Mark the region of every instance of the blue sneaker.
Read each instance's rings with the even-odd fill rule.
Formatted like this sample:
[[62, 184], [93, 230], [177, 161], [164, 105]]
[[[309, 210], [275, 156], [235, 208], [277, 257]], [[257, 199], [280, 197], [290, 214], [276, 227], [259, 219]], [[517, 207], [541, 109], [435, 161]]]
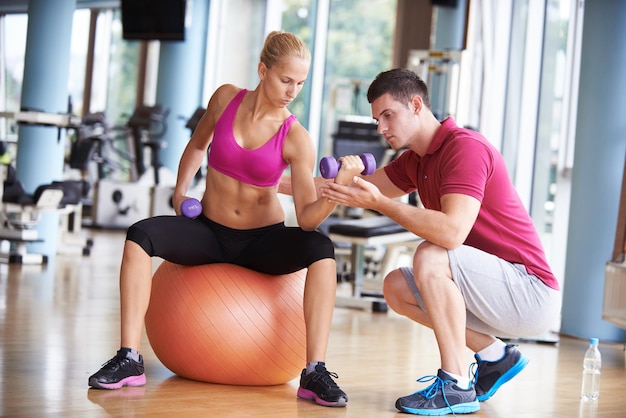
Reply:
[[436, 416], [451, 414], [464, 414], [476, 412], [480, 410], [480, 405], [473, 386], [468, 389], [462, 389], [456, 385], [457, 381], [439, 368], [437, 376], [425, 376], [417, 380], [419, 382], [428, 382], [434, 379], [434, 383], [422, 390], [398, 399], [395, 405], [398, 410], [402, 412], [419, 415]]
[[507, 344], [505, 348], [505, 353], [502, 358], [496, 361], [483, 361], [478, 354], [475, 354], [476, 363], [477, 367], [474, 380], [477, 399], [482, 402], [488, 400], [502, 385], [510, 380], [525, 368], [529, 361], [527, 357], [523, 356], [517, 348], [517, 344]]

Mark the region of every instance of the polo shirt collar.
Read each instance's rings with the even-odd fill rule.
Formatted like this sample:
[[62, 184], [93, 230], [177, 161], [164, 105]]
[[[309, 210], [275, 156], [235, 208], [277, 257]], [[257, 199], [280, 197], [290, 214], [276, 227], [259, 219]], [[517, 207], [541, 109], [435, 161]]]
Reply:
[[441, 122], [441, 126], [436, 132], [431, 143], [430, 144], [426, 153], [427, 154], [433, 154], [437, 152], [442, 145], [448, 134], [452, 129], [456, 127], [456, 124], [453, 117], [448, 117]]

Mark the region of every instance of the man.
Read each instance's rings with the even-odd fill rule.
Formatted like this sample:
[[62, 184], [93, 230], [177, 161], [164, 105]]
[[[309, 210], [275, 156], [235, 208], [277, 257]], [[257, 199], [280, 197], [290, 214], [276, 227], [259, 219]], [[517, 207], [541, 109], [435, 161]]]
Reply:
[[[367, 96], [379, 131], [394, 150], [407, 149], [398, 158], [369, 176], [355, 177], [349, 186], [327, 182], [320, 191], [331, 203], [376, 210], [425, 240], [416, 249], [412, 267], [402, 267], [389, 273], [385, 279], [383, 289], [387, 304], [398, 313], [433, 329], [440, 353], [441, 367], [435, 376], [426, 376], [418, 381], [435, 381], [429, 387], [397, 400], [396, 407], [403, 412], [421, 415], [437, 415], [474, 412], [480, 409], [479, 401], [488, 400], [499, 387], [521, 371], [529, 360], [512, 344], [506, 344], [497, 337], [537, 336], [548, 330], [560, 308], [559, 284], [548, 265], [538, 234], [509, 177], [502, 156], [480, 133], [457, 126], [451, 117], [439, 122], [431, 111], [426, 84], [414, 73], [404, 69], [393, 69], [379, 74], [369, 88]], [[403, 203], [395, 198], [414, 191], [418, 192], [423, 208]], [[477, 366], [471, 378], [465, 359], [465, 346], [474, 352]], [[359, 156], [346, 156], [342, 161], [355, 164]]]

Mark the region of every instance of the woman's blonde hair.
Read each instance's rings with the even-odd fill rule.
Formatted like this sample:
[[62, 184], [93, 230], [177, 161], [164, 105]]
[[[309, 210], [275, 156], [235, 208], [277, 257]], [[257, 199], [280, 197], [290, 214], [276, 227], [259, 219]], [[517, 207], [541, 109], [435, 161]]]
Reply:
[[272, 31], [267, 36], [262, 50], [260, 56], [260, 61], [265, 64], [267, 68], [271, 67], [282, 58], [287, 57], [295, 57], [310, 60], [311, 58], [310, 51], [304, 42], [298, 37], [292, 33], [280, 31]]

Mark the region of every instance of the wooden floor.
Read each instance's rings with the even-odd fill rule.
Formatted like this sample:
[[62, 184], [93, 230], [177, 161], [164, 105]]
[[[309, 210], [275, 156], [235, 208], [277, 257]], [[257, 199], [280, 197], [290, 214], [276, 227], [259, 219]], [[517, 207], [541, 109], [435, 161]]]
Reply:
[[[112, 391], [88, 390], [87, 379], [118, 349], [118, 270], [124, 235], [120, 232], [83, 230], [95, 239], [91, 256], [58, 256], [47, 267], [0, 264], [0, 417], [359, 417], [385, 417], [406, 416], [397, 412], [394, 406], [396, 398], [425, 387], [415, 379], [435, 373], [440, 362], [432, 332], [391, 312], [383, 314], [338, 307], [335, 312], [329, 350], [328, 368], [339, 374], [338, 384], [348, 393], [350, 400], [347, 408], [325, 408], [296, 398], [297, 379], [283, 385], [268, 387], [236, 387], [195, 382], [175, 376], [160, 363], [145, 340], [143, 349], [148, 383], [143, 387]], [[502, 387], [492, 399], [481, 404], [477, 417], [626, 417], [626, 370], [623, 344], [600, 343], [603, 360], [600, 400], [596, 403], [585, 404], [579, 401], [582, 358], [587, 346], [587, 341], [560, 336], [558, 344], [519, 342], [521, 349], [531, 360], [527, 368], [516, 378]], [[468, 365], [474, 359], [468, 351]]]

